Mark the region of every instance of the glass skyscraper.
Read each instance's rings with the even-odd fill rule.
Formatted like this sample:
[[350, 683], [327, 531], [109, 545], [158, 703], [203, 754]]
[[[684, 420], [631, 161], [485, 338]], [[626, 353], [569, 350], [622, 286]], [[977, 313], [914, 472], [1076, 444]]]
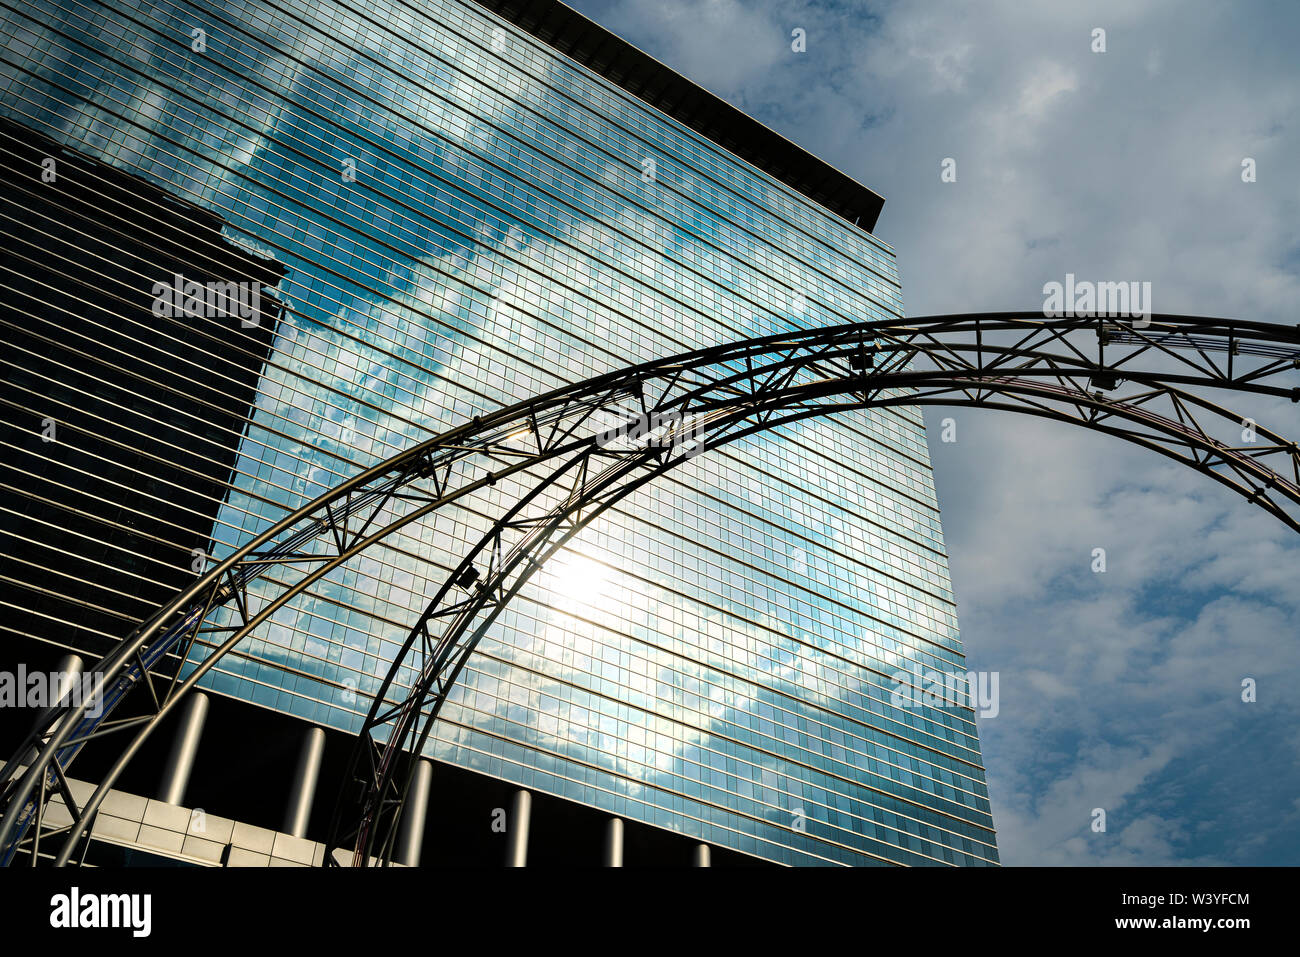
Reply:
[[[236, 427], [238, 458], [207, 522], [174, 541], [135, 572], [145, 581], [170, 582], [167, 560], [188, 566], [195, 541], [211, 541], [215, 559], [357, 471], [473, 416], [563, 384], [667, 354], [784, 330], [903, 315], [893, 251], [872, 235], [879, 198], [557, 3], [426, 0], [110, 3], [1, 0], [0, 111], [4, 118], [220, 219], [222, 242], [283, 275], [272, 294], [282, 306], [269, 355], [257, 332], [219, 318], [195, 317], [196, 329], [231, 346], [210, 352], [217, 377], [256, 367], [261, 379]], [[439, 760], [746, 854], [785, 864], [990, 864], [998, 859], [973, 713], [969, 709], [899, 707], [891, 698], [900, 669], [965, 674], [922, 418], [915, 408], [890, 408], [801, 422], [699, 456], [601, 518], [509, 605], [462, 675], [427, 753]], [[470, 503], [408, 528], [290, 606], [204, 680], [208, 689], [340, 730], [354, 730], [410, 623], [488, 519]], [[24, 535], [21, 564], [6, 520], [3, 631], [44, 638], [39, 589], [75, 589], [76, 582], [40, 578], [40, 543]], [[8, 403], [35, 423], [75, 400], [52, 392], [46, 403]], [[88, 648], [121, 635], [89, 620], [64, 643]], [[178, 489], [184, 482], [141, 459], [128, 467]], [[178, 427], [122, 405], [140, 432]], [[110, 516], [84, 535], [90, 544], [119, 535]], [[31, 505], [56, 499], [35, 480], [22, 490]], [[0, 226], [10, 239], [40, 225], [6, 219]], [[30, 363], [15, 352], [0, 375], [12, 378]]]

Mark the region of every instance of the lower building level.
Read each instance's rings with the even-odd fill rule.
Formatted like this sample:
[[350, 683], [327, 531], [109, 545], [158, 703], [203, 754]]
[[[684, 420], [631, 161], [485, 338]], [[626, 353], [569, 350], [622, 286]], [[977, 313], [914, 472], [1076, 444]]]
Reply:
[[[354, 739], [341, 731], [326, 729], [222, 694], [197, 692], [181, 703], [128, 767], [101, 807], [83, 862], [90, 866], [321, 866], [330, 820]], [[394, 857], [401, 866], [468, 867], [525, 866], [627, 866], [631, 867], [766, 866], [769, 862], [565, 800], [526, 790], [489, 774], [421, 758]], [[0, 667], [13, 670], [21, 663], [29, 673], [68, 670], [66, 651], [43, 643], [7, 638], [0, 650]], [[116, 756], [113, 747], [100, 743], [86, 748], [69, 770], [73, 799], [84, 802]], [[22, 708], [0, 712], [0, 751], [10, 756], [39, 715], [37, 710]], [[46, 826], [62, 826], [72, 821], [60, 797], [47, 809]], [[60, 848], [61, 838], [46, 840], [39, 850], [40, 859], [49, 861]], [[350, 866], [351, 854], [335, 850], [335, 860]]]

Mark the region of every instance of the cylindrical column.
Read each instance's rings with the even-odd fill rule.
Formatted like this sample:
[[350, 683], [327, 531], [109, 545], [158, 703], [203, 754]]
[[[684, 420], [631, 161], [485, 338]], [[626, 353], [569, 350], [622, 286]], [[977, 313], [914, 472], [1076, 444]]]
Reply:
[[314, 726], [307, 729], [302, 739], [285, 814], [283, 831], [300, 839], [306, 836], [318, 781], [325, 744], [325, 732], [319, 727]]
[[526, 867], [531, 810], [531, 794], [526, 790], [520, 789], [514, 794], [510, 816], [508, 822], [508, 843], [505, 863], [507, 867]]
[[56, 699], [51, 704], [56, 704], [71, 689], [74, 682], [81, 679], [84, 668], [83, 659], [78, 655], [71, 652], [61, 657], [56, 669], [60, 676]]
[[[53, 699], [46, 708], [41, 709], [33, 724], [33, 730], [38, 731], [43, 728], [51, 713], [76, 681], [81, 679], [84, 668], [84, 663], [80, 656], [70, 653], [65, 655], [59, 660], [56, 671], [59, 675], [58, 688], [52, 689]], [[18, 763], [23, 766], [29, 765], [38, 753], [38, 747], [34, 745], [27, 749]], [[49, 736], [56, 734], [63, 720], [59, 719], [51, 724], [45, 733]], [[73, 698], [73, 703], [79, 703], [81, 699]], [[92, 700], [91, 708], [97, 707]]]
[[608, 867], [623, 867], [623, 838], [624, 828], [622, 818], [612, 817], [606, 821], [602, 865]]
[[157, 798], [164, 803], [178, 805], [182, 803], [197, 752], [209, 703], [207, 695], [194, 689], [180, 708], [180, 716], [169, 755], [165, 764]]
[[433, 765], [430, 760], [422, 757], [418, 760], [400, 819], [396, 855], [396, 859], [399, 863], [412, 867], [419, 866], [431, 787]]
[[694, 847], [693, 854], [693, 866], [698, 867], [711, 867], [710, 845], [699, 843]]
[[[81, 680], [84, 669], [84, 660], [76, 654], [68, 653], [61, 657], [56, 667], [58, 678], [57, 688], [52, 689], [53, 698], [49, 701], [49, 707], [40, 712], [34, 726], [39, 727], [48, 717], [49, 711], [57, 705], [73, 686], [75, 682]], [[82, 700], [82, 696], [74, 696], [71, 701], [79, 704]], [[58, 730], [59, 723], [55, 723], [50, 730], [51, 734]], [[96, 707], [92, 700], [90, 708]]]

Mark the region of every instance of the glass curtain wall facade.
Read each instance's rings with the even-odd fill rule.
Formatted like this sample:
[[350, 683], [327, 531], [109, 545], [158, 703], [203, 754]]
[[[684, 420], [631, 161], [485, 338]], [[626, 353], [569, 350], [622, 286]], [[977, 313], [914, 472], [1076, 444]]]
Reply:
[[[214, 534], [216, 559], [338, 482], [415, 442], [526, 396], [657, 356], [781, 330], [903, 315], [893, 251], [873, 236], [477, 4], [460, 0], [140, 4], [1, 0], [0, 110], [6, 118], [141, 178], [224, 220], [224, 237], [285, 269], [275, 296], [285, 304]], [[438, 759], [773, 861], [792, 864], [991, 864], [998, 858], [972, 711], [897, 707], [890, 701], [899, 669], [965, 673], [921, 414], [905, 407], [804, 422], [702, 454], [602, 517], [507, 607], [462, 675], [428, 751]], [[488, 529], [487, 511], [469, 503], [394, 537], [288, 608], [204, 680], [211, 689], [330, 726], [353, 731], [411, 622], [469, 542]]]

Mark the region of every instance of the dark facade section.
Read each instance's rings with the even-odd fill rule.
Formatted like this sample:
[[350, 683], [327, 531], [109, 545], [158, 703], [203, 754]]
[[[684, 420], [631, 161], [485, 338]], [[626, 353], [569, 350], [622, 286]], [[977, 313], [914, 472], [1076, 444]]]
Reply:
[[273, 343], [281, 306], [265, 289], [279, 284], [283, 267], [224, 240], [221, 219], [126, 173], [62, 147], [22, 125], [3, 121], [0, 131], [0, 488], [0, 634], [21, 634], [100, 655], [142, 617], [193, 579], [194, 549], [209, 551], [217, 512], [228, 490], [260, 375]]

